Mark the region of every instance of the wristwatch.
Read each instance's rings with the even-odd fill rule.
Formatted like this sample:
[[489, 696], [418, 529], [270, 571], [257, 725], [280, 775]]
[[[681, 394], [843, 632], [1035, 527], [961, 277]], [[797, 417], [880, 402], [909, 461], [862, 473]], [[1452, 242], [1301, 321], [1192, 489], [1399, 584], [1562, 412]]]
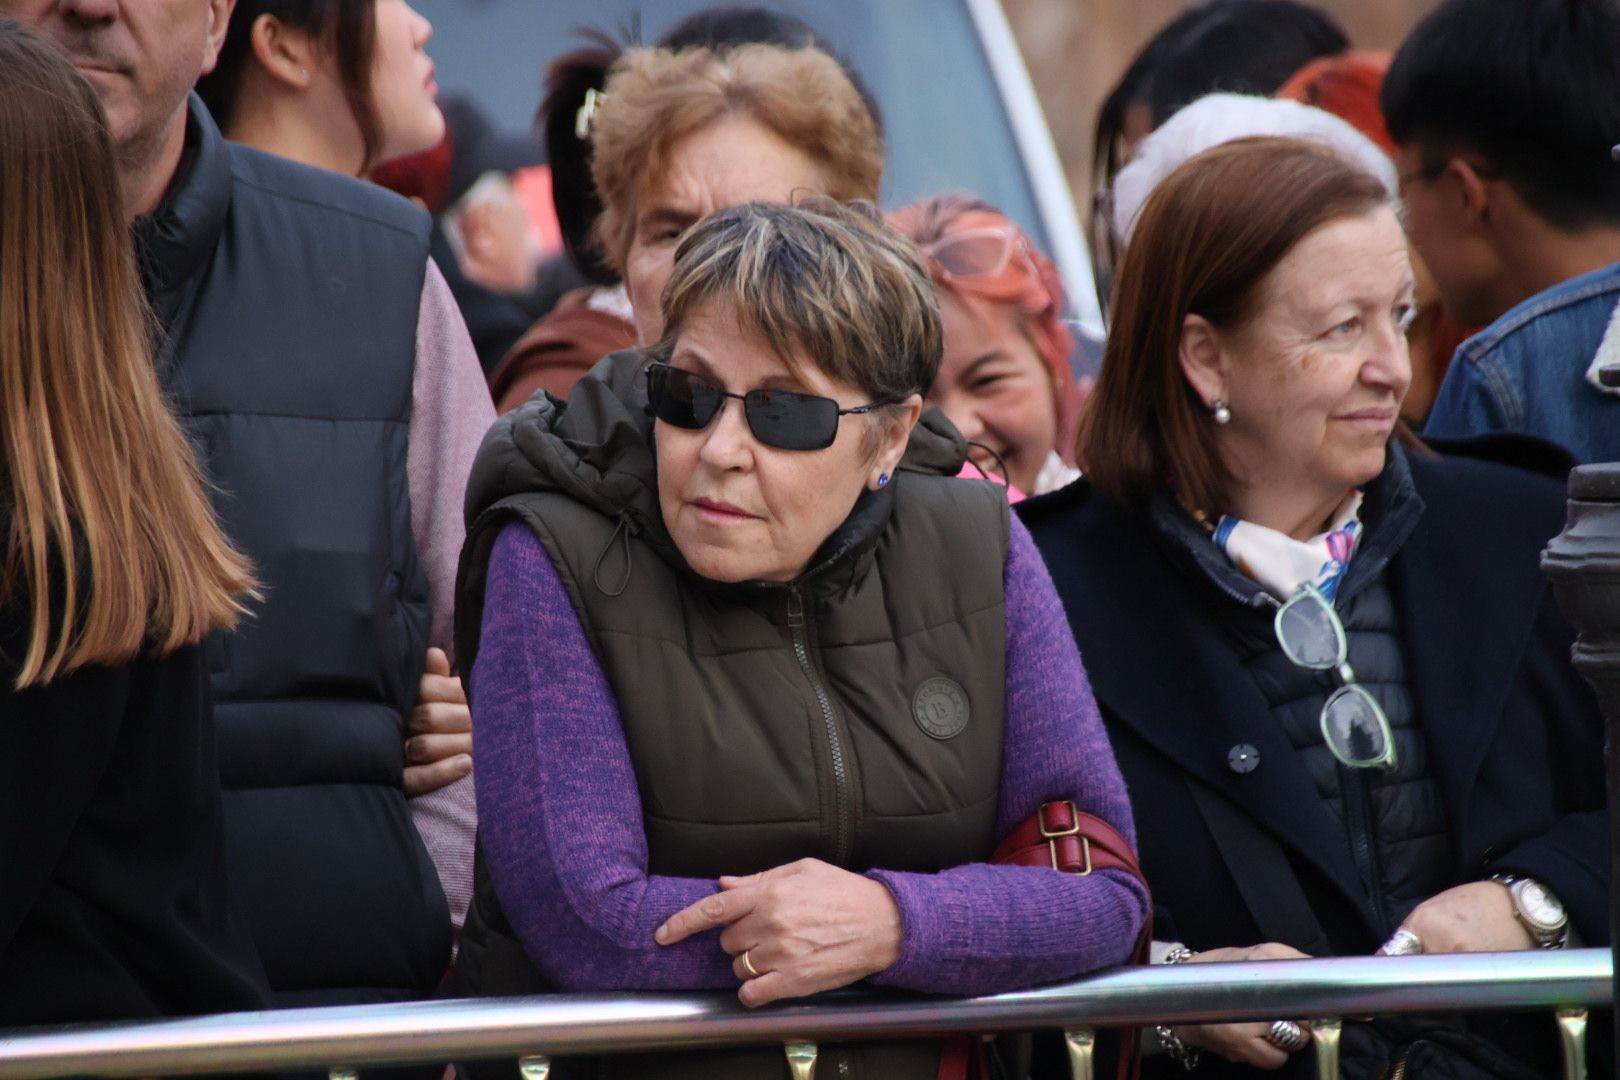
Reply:
[[1492, 879], [1506, 886], [1510, 892], [1516, 916], [1529, 932], [1540, 949], [1562, 949], [1568, 940], [1569, 928], [1568, 915], [1562, 903], [1547, 886], [1532, 878], [1506, 874], [1493, 875]]

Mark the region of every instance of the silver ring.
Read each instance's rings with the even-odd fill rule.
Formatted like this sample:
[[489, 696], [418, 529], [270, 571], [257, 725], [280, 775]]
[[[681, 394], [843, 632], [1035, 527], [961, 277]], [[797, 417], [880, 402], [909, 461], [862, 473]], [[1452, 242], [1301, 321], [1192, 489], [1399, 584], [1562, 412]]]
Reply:
[[1379, 954], [1390, 956], [1398, 956], [1423, 953], [1423, 944], [1419, 936], [1412, 932], [1403, 928], [1397, 930], [1385, 944], [1378, 949]]
[[1303, 1028], [1297, 1022], [1286, 1020], [1274, 1021], [1265, 1037], [1266, 1041], [1286, 1053], [1294, 1053], [1306, 1045], [1308, 1038]]

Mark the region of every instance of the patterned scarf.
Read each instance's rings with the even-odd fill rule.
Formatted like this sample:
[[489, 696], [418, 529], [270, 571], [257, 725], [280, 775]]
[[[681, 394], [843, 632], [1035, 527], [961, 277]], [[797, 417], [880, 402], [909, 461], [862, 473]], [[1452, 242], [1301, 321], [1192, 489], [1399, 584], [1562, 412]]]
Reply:
[[1230, 516], [1221, 516], [1213, 531], [1213, 539], [1240, 572], [1254, 580], [1280, 601], [1291, 597], [1302, 583], [1311, 582], [1331, 603], [1363, 531], [1359, 514], [1364, 496], [1357, 488], [1343, 501], [1331, 517], [1328, 530], [1305, 541], [1296, 540], [1284, 533]]

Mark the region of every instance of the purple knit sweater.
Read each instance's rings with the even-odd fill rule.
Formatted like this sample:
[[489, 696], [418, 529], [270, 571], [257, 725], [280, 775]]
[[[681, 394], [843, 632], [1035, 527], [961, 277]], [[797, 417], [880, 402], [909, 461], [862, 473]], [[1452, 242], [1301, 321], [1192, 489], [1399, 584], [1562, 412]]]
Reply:
[[[501, 532], [492, 552], [475, 681], [474, 723], [478, 816], [492, 878], [514, 930], [547, 977], [564, 990], [729, 988], [738, 984], [715, 930], [671, 946], [656, 945], [652, 933], [667, 917], [719, 888], [714, 880], [650, 875], [638, 791], [614, 696], [550, 560], [528, 527], [516, 522]], [[903, 916], [903, 942], [899, 962], [868, 980], [875, 985], [975, 996], [1053, 982], [1124, 961], [1148, 911], [1147, 895], [1126, 875], [1111, 870], [1082, 877], [1045, 869], [975, 863], [932, 874], [873, 870], [867, 875], [889, 887]], [[1006, 568], [1006, 724], [996, 832], [1003, 837], [1047, 800], [1067, 798], [1134, 837], [1127, 796], [1058, 598], [1027, 531], [1014, 518]]]

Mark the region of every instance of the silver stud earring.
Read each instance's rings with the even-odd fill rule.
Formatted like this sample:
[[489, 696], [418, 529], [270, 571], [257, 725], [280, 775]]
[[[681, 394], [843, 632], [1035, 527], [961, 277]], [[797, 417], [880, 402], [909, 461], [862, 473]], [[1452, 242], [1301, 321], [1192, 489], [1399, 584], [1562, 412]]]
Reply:
[[1217, 424], [1224, 425], [1230, 422], [1232, 415], [1228, 405], [1221, 399], [1215, 399], [1211, 405], [1212, 417]]

